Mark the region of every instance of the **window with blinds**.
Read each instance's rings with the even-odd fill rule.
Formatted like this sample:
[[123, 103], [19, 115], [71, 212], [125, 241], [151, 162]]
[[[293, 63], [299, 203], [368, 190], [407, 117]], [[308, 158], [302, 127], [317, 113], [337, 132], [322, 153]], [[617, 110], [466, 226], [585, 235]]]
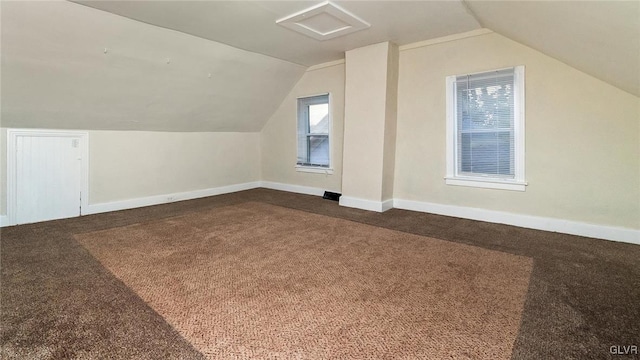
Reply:
[[524, 124], [524, 67], [511, 68], [473, 74], [467, 74], [447, 77], [447, 155], [447, 184], [509, 189], [514, 190], [524, 190]]
[[298, 98], [298, 127], [297, 131], [298, 137], [297, 166], [312, 167], [329, 168], [330, 164], [330, 126], [329, 103], [329, 95], [325, 94], [311, 97]]
[[458, 174], [480, 175], [485, 176], [514, 178], [514, 136], [513, 69], [480, 74], [457, 76], [455, 85], [456, 91], [457, 170]]

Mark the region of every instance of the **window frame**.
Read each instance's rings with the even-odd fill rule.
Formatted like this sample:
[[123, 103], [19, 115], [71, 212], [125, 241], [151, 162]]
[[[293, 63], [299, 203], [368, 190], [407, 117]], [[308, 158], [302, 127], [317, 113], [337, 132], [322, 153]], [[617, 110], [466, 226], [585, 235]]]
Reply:
[[[317, 173], [330, 175], [334, 173], [333, 163], [332, 130], [332, 95], [329, 91], [325, 93], [322, 93], [310, 95], [300, 96], [296, 98], [296, 163], [295, 168], [297, 172]], [[310, 99], [321, 97], [322, 96], [327, 96], [328, 112], [328, 129], [326, 134], [328, 141], [328, 145], [329, 149], [328, 154], [328, 165], [324, 166], [320, 165], [311, 165], [299, 164], [297, 163], [300, 131], [299, 129], [301, 124], [302, 124], [303, 110], [300, 105], [300, 101]], [[305, 133], [305, 137], [310, 136], [309, 129], [309, 118], [304, 119], [306, 128]], [[310, 100], [310, 104], [306, 105], [313, 105]], [[324, 102], [319, 102], [316, 104], [320, 104]]]
[[[511, 67], [479, 72], [471, 74], [452, 75], [446, 77], [446, 169], [445, 184], [450, 185], [520, 191], [525, 191], [527, 184], [525, 180], [525, 66], [520, 66]], [[505, 178], [479, 175], [458, 174], [458, 130], [456, 80], [457, 76], [485, 74], [508, 69], [514, 69], [514, 79], [513, 83], [514, 95], [514, 178]]]

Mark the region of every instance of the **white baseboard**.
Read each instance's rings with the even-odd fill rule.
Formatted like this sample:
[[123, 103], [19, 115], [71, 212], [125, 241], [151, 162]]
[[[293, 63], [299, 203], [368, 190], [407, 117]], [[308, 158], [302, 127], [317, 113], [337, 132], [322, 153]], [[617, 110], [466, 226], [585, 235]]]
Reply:
[[393, 207], [401, 209], [430, 213], [488, 222], [504, 224], [540, 230], [563, 233], [608, 240], [624, 242], [640, 245], [640, 230], [626, 228], [592, 224], [566, 220], [533, 216], [475, 208], [439, 204], [398, 199], [394, 199], [393, 203]]
[[323, 196], [325, 190], [319, 188], [311, 187], [296, 185], [274, 182], [266, 181], [260, 181], [260, 187], [270, 189], [290, 192], [310, 195]]
[[[341, 196], [339, 204], [343, 206], [378, 212], [383, 212], [392, 208], [396, 208], [463, 218], [494, 223], [498, 223], [534, 229], [623, 242], [640, 245], [640, 230], [587, 223], [558, 219], [533, 216], [497, 211], [400, 199], [387, 200], [380, 202], [345, 196]], [[322, 196], [325, 190], [318, 188], [265, 181], [252, 182], [186, 192], [168, 194], [103, 203], [91, 204], [82, 210], [82, 215], [86, 215], [155, 205], [218, 195], [257, 188], [261, 187], [271, 189], [318, 196]], [[0, 215], [0, 227], [11, 226], [7, 215]]]
[[391, 199], [381, 202], [381, 212], [384, 212], [393, 208], [393, 199]]
[[82, 215], [87, 215], [135, 208], [155, 205], [199, 198], [235, 192], [252, 189], [260, 187], [260, 181], [238, 184], [206, 189], [184, 192], [151, 196], [147, 197], [123, 200], [105, 203], [89, 204], [87, 208], [82, 210]]
[[339, 200], [339, 205], [342, 206], [361, 209], [370, 211], [381, 212], [387, 211], [393, 207], [393, 200], [379, 201], [368, 200], [359, 198], [345, 196], [341, 196]]

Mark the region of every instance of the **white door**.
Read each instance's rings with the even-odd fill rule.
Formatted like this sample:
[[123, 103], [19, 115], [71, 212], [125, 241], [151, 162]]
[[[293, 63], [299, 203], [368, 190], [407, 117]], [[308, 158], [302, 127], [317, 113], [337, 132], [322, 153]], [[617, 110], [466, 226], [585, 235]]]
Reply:
[[80, 141], [82, 137], [76, 136], [16, 136], [16, 224], [22, 224], [78, 216], [80, 215], [82, 174]]

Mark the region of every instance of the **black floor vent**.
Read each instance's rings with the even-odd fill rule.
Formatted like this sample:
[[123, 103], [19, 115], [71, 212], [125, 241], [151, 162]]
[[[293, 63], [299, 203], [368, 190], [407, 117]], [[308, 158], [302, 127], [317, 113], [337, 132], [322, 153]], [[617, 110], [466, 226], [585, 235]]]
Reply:
[[334, 201], [339, 201], [339, 199], [341, 195], [340, 193], [337, 193], [325, 191], [323, 197], [323, 199], [326, 199]]

